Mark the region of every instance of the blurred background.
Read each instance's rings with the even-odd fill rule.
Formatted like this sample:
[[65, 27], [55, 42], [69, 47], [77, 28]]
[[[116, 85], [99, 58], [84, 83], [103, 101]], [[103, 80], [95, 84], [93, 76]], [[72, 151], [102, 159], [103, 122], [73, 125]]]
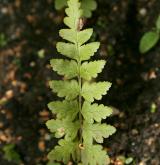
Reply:
[[[101, 42], [101, 46], [97, 54], [93, 59], [105, 59], [107, 64], [97, 80], [106, 80], [112, 82], [112, 87], [108, 95], [103, 97], [101, 103], [112, 106], [114, 111], [113, 116], [105, 121], [114, 125], [117, 129], [117, 133], [112, 136], [104, 142], [104, 146], [110, 155], [112, 164], [117, 165], [129, 164], [138, 165], [160, 165], [160, 45], [159, 43], [151, 50], [145, 54], [140, 54], [139, 49], [139, 43], [142, 36], [145, 32], [151, 30], [154, 26], [160, 10], [160, 0], [97, 0], [98, 5], [96, 10], [92, 12], [92, 17], [86, 20], [84, 28], [90, 27], [94, 27], [94, 34], [91, 40], [93, 41], [97, 40]], [[43, 165], [47, 164], [47, 153], [53, 148], [57, 141], [52, 136], [47, 129], [45, 125], [46, 121], [53, 117], [47, 108], [47, 104], [52, 100], [57, 100], [56, 94], [52, 93], [48, 86], [48, 81], [52, 79], [61, 79], [51, 68], [48, 61], [52, 58], [62, 57], [56, 51], [55, 44], [62, 39], [58, 35], [58, 30], [63, 27], [64, 9], [56, 11], [54, 0], [0, 0], [0, 165]]]

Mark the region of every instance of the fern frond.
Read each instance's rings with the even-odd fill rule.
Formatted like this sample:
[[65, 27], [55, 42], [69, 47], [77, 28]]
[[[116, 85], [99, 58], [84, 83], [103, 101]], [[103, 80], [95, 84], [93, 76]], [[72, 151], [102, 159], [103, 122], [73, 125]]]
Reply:
[[[97, 51], [100, 45], [100, 42], [95, 42], [87, 43], [93, 33], [93, 29], [89, 28], [90, 29], [81, 30], [82, 26], [80, 25], [81, 21], [82, 11], [78, 0], [68, 0], [68, 7], [65, 11], [68, 16], [64, 18], [64, 22], [69, 28], [60, 30], [59, 35], [67, 42], [57, 42], [57, 51], [62, 55], [66, 56], [68, 59], [51, 59], [51, 67], [60, 75], [64, 76], [65, 80], [53, 80], [49, 82], [50, 88], [60, 97], [64, 98], [64, 101], [54, 101], [48, 104], [49, 109], [56, 115], [56, 119], [49, 120], [46, 124], [49, 130], [54, 134], [56, 138], [64, 138], [59, 141], [59, 145], [54, 148], [48, 155], [50, 162], [58, 161], [66, 164], [70, 161], [74, 161], [77, 165], [108, 165], [109, 159], [105, 151], [103, 151], [101, 145], [93, 145], [94, 142], [103, 143], [104, 138], [107, 138], [115, 132], [115, 128], [113, 126], [101, 123], [101, 121], [112, 114], [112, 109], [103, 105], [93, 104], [91, 103], [95, 100], [100, 100], [107, 92], [111, 86], [111, 82], [94, 82], [90, 83], [90, 80], [97, 77], [104, 67], [106, 62], [102, 60], [87, 62]], [[90, 6], [84, 6], [89, 9], [94, 9], [95, 3]], [[85, 0], [88, 4], [92, 1], [89, 0]], [[85, 14], [89, 14], [89, 12]]]

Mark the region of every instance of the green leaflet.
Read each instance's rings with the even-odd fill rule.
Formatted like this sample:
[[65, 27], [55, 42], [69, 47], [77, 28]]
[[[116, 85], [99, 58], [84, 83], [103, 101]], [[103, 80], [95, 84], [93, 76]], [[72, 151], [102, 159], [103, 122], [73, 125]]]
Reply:
[[107, 92], [111, 86], [111, 83], [107, 82], [91, 83], [93, 84], [91, 84], [87, 82], [85, 82], [82, 88], [82, 95], [84, 98], [86, 100], [90, 102], [93, 102], [94, 100], [94, 99], [99, 100], [103, 97], [101, 96], [107, 94]]
[[[83, 16], [87, 17], [87, 18], [91, 17], [92, 13], [92, 11], [93, 11], [97, 8], [97, 4], [95, 0], [82, 0], [82, 6], [83, 12]], [[67, 6], [67, 0], [55, 0], [55, 8], [58, 10], [62, 9], [63, 7]]]
[[60, 140], [59, 143], [59, 145], [55, 147], [56, 148], [52, 150], [48, 155], [48, 159], [51, 160], [62, 161], [66, 164], [71, 160], [71, 156], [74, 157], [76, 157], [73, 155], [75, 155], [77, 147], [77, 143], [69, 141], [64, 140]]
[[62, 38], [73, 43], [76, 43], [78, 40], [78, 42], [80, 46], [89, 40], [91, 36], [93, 33], [93, 29], [89, 28], [91, 29], [88, 29], [80, 31], [77, 33], [77, 31], [73, 29], [64, 29], [60, 30], [60, 31], [59, 33]]
[[90, 28], [90, 29], [83, 30], [79, 32], [78, 31], [78, 35], [77, 39], [80, 46], [86, 42], [90, 39], [93, 33], [93, 29]]
[[106, 165], [110, 163], [110, 161], [108, 155], [106, 155], [106, 153], [103, 149], [102, 151], [102, 146], [98, 145], [86, 145], [84, 150], [82, 150], [82, 161], [83, 165]]
[[60, 120], [58, 119], [56, 120], [53, 119], [48, 121], [47, 122], [46, 124], [48, 128], [51, 132], [55, 133], [55, 137], [58, 138], [60, 138], [64, 136], [65, 134], [65, 139], [68, 140], [73, 140], [77, 135], [78, 130], [80, 126], [80, 125], [79, 121], [72, 122], [67, 120]]
[[76, 34], [77, 34], [76, 30], [72, 29], [62, 29], [59, 31], [59, 35], [64, 39], [70, 42], [75, 43], [76, 43]]
[[160, 38], [160, 15], [159, 15], [156, 21], [156, 25], [154, 29], [150, 31], [145, 33], [140, 40], [139, 49], [141, 54], [142, 52], [142, 54], [146, 53], [154, 47], [158, 42]]
[[98, 42], [94, 42], [84, 45], [83, 44], [80, 48], [80, 57], [81, 61], [88, 60], [89, 60], [91, 56], [93, 56], [96, 51], [97, 53], [98, 47], [99, 49], [100, 43]]
[[66, 101], [66, 100], [62, 102], [60, 101], [50, 102], [48, 105], [49, 108], [52, 112], [53, 113], [57, 114], [57, 118], [60, 119], [66, 119], [72, 121], [76, 118], [77, 115], [79, 110], [78, 107], [78, 102], [76, 101]]
[[81, 67], [81, 77], [87, 80], [91, 80], [92, 78], [96, 78], [99, 72], [100, 73], [104, 67], [105, 63], [105, 61], [103, 60], [98, 60], [100, 61], [95, 61], [91, 62], [87, 63], [89, 62], [84, 62]]
[[[67, 42], [58, 42], [56, 47], [59, 53], [67, 57], [67, 59], [52, 59], [50, 63], [54, 71], [56, 71], [59, 75], [64, 76], [64, 80], [54, 80], [49, 82], [50, 87], [59, 97], [63, 97], [64, 101], [54, 101], [48, 104], [48, 108], [56, 115], [56, 119], [49, 120], [46, 124], [49, 130], [54, 134], [56, 138], [63, 138], [59, 141], [59, 145], [54, 148], [48, 155], [50, 162], [55, 162], [67, 164], [71, 161], [79, 165], [105, 165], [109, 164], [109, 159], [106, 153], [100, 145], [93, 145], [94, 142], [103, 143], [104, 138], [107, 138], [115, 132], [115, 127], [101, 123], [102, 120], [111, 115], [112, 111], [109, 107], [103, 105], [91, 104], [95, 99], [100, 100], [107, 92], [111, 86], [111, 83], [107, 82], [93, 82], [92, 79], [97, 77], [104, 67], [105, 64], [105, 60], [100, 60], [88, 62], [88, 61], [97, 51], [100, 45], [100, 42], [95, 42], [87, 43], [93, 33], [93, 29], [89, 28], [90, 29], [81, 30], [83, 26], [83, 22], [81, 19], [82, 11], [80, 8], [80, 4], [78, 0], [68, 0], [68, 8], [65, 10], [67, 15], [64, 19], [64, 23], [70, 28], [60, 30], [59, 35]], [[96, 8], [96, 4], [94, 0], [82, 0], [82, 6], [86, 11], [83, 12], [90, 17], [91, 11]], [[57, 5], [59, 9], [64, 5], [62, 0]], [[83, 2], [88, 5], [83, 6]]]
[[116, 129], [113, 126], [104, 124], [97, 123], [99, 124], [93, 124], [85, 122], [84, 121], [83, 127], [83, 131], [82, 135], [83, 135], [84, 144], [91, 145], [92, 145], [93, 141], [93, 139], [98, 143], [103, 143], [103, 139], [106, 138], [107, 138], [111, 135], [115, 133]]
[[57, 51], [61, 54], [69, 58], [73, 59], [78, 60], [78, 55], [76, 50], [76, 46], [74, 44], [62, 42], [58, 42], [57, 45]]
[[55, 7], [58, 11], [59, 10], [65, 6], [67, 5], [67, 0], [55, 0]]
[[93, 123], [95, 119], [96, 122], [101, 122], [102, 119], [104, 119], [112, 114], [112, 109], [109, 107], [103, 105], [103, 104], [100, 105], [96, 104], [92, 104], [92, 106], [89, 102], [85, 101], [82, 108], [82, 114], [85, 120], [89, 122], [89, 123]]
[[77, 64], [74, 60], [68, 61], [70, 60], [56, 59], [52, 59], [51, 61], [51, 65], [54, 71], [58, 71], [56, 72], [60, 75], [64, 75], [66, 77], [64, 78], [70, 79], [76, 77], [78, 72], [78, 68]]
[[143, 37], [141, 39], [140, 44], [140, 48], [139, 48], [141, 53], [146, 53], [147, 52], [156, 45], [159, 39], [159, 33], [158, 35], [157, 31], [151, 31], [146, 33], [145, 33]]
[[82, 8], [84, 12], [83, 13], [84, 16], [88, 18], [90, 18], [92, 15], [92, 11], [93, 11], [97, 8], [97, 4], [95, 0], [82, 0]]
[[54, 81], [50, 81], [49, 83], [51, 90], [52, 88], [54, 92], [56, 92], [59, 97], [64, 97], [68, 100], [72, 100], [76, 98], [79, 93], [79, 88], [78, 84], [76, 80], [66, 81], [62, 81], [52, 80]]

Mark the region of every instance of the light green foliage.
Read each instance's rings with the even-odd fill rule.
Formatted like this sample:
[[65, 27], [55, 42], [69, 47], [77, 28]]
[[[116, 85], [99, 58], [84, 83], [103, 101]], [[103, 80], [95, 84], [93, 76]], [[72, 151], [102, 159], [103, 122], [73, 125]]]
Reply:
[[91, 36], [93, 33], [93, 29], [89, 29], [83, 30], [81, 31], [77, 34], [75, 30], [69, 29], [61, 29], [59, 33], [62, 38], [73, 43], [76, 43], [78, 39], [78, 42], [80, 46], [89, 40]]
[[81, 77], [85, 79], [86, 80], [91, 80], [91, 78], [96, 78], [98, 73], [100, 73], [104, 67], [105, 63], [105, 61], [101, 60], [92, 62], [87, 63], [89, 62], [85, 62], [82, 64], [81, 71]]
[[96, 10], [97, 6], [97, 4], [95, 0], [82, 0], [82, 8], [84, 12], [83, 14], [85, 17], [90, 18], [92, 15], [92, 11]]
[[159, 39], [159, 34], [155, 31], [151, 31], [146, 33], [144, 33], [146, 34], [142, 37], [140, 45], [140, 51], [141, 53], [145, 53], [149, 51], [149, 50], [155, 46]]
[[[83, 16], [88, 18], [92, 16], [92, 11], [93, 11], [97, 8], [97, 4], [95, 0], [82, 0], [82, 5], [81, 6], [84, 12], [83, 11]], [[67, 6], [67, 0], [55, 0], [55, 8], [58, 10], [62, 9], [63, 7]]]
[[55, 147], [55, 149], [51, 151], [48, 155], [48, 158], [51, 160], [57, 159], [55, 160], [59, 161], [63, 161], [66, 165], [68, 162], [71, 158], [71, 156], [75, 159], [76, 159], [75, 156], [76, 151], [78, 147], [77, 148], [78, 144], [75, 142], [73, 142], [64, 140], [60, 140], [59, 143], [59, 145]]
[[85, 82], [82, 88], [82, 95], [84, 98], [86, 100], [90, 102], [92, 102], [95, 100], [93, 99], [100, 100], [101, 100], [102, 96], [103, 95], [107, 94], [107, 92], [111, 86], [111, 83], [107, 82], [91, 83], [91, 84], [87, 82]]
[[70, 43], [58, 42], [57, 45], [57, 51], [61, 54], [68, 57], [69, 58], [71, 58], [77, 60], [78, 59], [78, 55], [76, 53], [76, 46], [75, 45]]
[[79, 121], [76, 121], [72, 122], [68, 120], [62, 120], [56, 119], [58, 120], [51, 119], [53, 120], [49, 120], [46, 124], [48, 128], [49, 128], [51, 132], [55, 133], [55, 137], [58, 138], [60, 138], [64, 136], [65, 134], [65, 139], [70, 140], [74, 139], [76, 136], [79, 129], [80, 125]]
[[60, 81], [52, 80], [54, 81], [50, 81], [50, 88], [53, 89], [54, 93], [55, 91], [59, 97], [64, 97], [68, 100], [72, 100], [72, 99], [76, 98], [79, 92], [79, 88], [78, 83], [76, 80], [66, 81]]
[[65, 6], [67, 5], [67, 1], [65, 0], [55, 0], [55, 7], [58, 11], [59, 10]]
[[9, 161], [11, 161], [17, 164], [19, 164], [21, 161], [20, 156], [16, 150], [15, 149], [15, 145], [13, 144], [8, 144], [3, 147], [4, 154], [4, 158]]
[[61, 75], [65, 76], [65, 78], [70, 79], [76, 77], [78, 74], [78, 68], [77, 64], [73, 59], [72, 61], [60, 59], [52, 59], [51, 62], [51, 66], [52, 66], [54, 71], [57, 71], [58, 74]]
[[115, 129], [114, 127], [109, 125], [103, 124], [97, 123], [99, 124], [93, 124], [85, 122], [84, 121], [83, 130], [83, 134], [84, 144], [91, 145], [93, 143], [93, 139], [98, 143], [103, 143], [103, 138], [107, 138], [111, 135], [115, 133]]
[[106, 153], [103, 149], [101, 145], [92, 145], [96, 142], [99, 143], [103, 143], [103, 139], [108, 137], [115, 132], [115, 127], [101, 123], [103, 119], [110, 116], [112, 112], [111, 108], [103, 105], [93, 104], [91, 103], [95, 100], [100, 100], [107, 92], [111, 86], [111, 83], [107, 82], [91, 82], [92, 79], [97, 77], [104, 67], [106, 62], [103, 60], [93, 61], [91, 62], [85, 61], [90, 59], [98, 49], [100, 45], [99, 41], [85, 44], [90, 38], [93, 33], [92, 29], [81, 30], [79, 24], [82, 13], [78, 0], [69, 0], [68, 3], [69, 8], [66, 9], [67, 17], [64, 18], [64, 23], [70, 28], [60, 30], [59, 35], [68, 42], [57, 42], [57, 51], [61, 54], [67, 57], [67, 59], [51, 59], [51, 65], [54, 71], [63, 76], [64, 76], [65, 80], [54, 80], [49, 82], [51, 89], [60, 97], [64, 98], [64, 101], [54, 101], [48, 104], [49, 109], [56, 115], [56, 119], [49, 120], [46, 124], [50, 131], [54, 134], [56, 138], [60, 138], [59, 143], [48, 155], [50, 162], [62, 162], [66, 165], [69, 161], [73, 161], [79, 165], [104, 165], [109, 164], [109, 159]]
[[100, 43], [98, 42], [93, 42], [82, 46], [79, 48], [80, 56], [81, 61], [88, 60], [89, 60], [91, 56], [93, 56], [96, 51], [97, 53], [98, 47], [99, 49]]
[[143, 35], [140, 41], [139, 49], [142, 54], [147, 52], [153, 48], [158, 42], [160, 38], [160, 16], [159, 16], [156, 22], [156, 26], [154, 30], [147, 32]]
[[106, 156], [106, 153], [103, 149], [102, 151], [102, 147], [99, 145], [89, 145], [88, 147], [87, 145], [85, 149], [84, 149], [82, 153], [82, 157], [83, 165], [106, 165], [110, 163], [109, 158], [110, 157]]
[[79, 109], [78, 108], [78, 102], [76, 101], [66, 101], [60, 102], [62, 101], [57, 101], [53, 102], [50, 102], [48, 105], [49, 109], [51, 110], [53, 114], [56, 114], [58, 119], [67, 119], [71, 121], [73, 121], [76, 117], [78, 113]]
[[103, 105], [103, 104], [100, 105], [96, 104], [92, 104], [92, 106], [89, 102], [85, 101], [82, 108], [82, 114], [85, 120], [89, 122], [89, 123], [93, 123], [95, 119], [96, 122], [101, 122], [102, 119], [104, 119], [112, 114], [112, 109], [108, 107]]

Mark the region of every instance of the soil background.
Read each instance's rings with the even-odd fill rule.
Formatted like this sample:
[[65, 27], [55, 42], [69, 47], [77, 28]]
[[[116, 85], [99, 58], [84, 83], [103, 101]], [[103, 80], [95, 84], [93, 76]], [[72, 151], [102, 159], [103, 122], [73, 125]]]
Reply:
[[[91, 40], [99, 40], [101, 44], [100, 50], [93, 59], [105, 59], [107, 64], [97, 80], [106, 80], [112, 82], [112, 87], [107, 96], [103, 97], [101, 103], [112, 106], [114, 110], [113, 116], [105, 121], [114, 125], [117, 129], [117, 133], [104, 141], [104, 147], [106, 147], [114, 165], [124, 165], [119, 156], [134, 158], [131, 164], [136, 165], [160, 165], [160, 66], [160, 44], [156, 45], [152, 50], [145, 54], [141, 55], [138, 48], [140, 39], [144, 32], [151, 30], [154, 26], [160, 10], [160, 0], [97, 0], [98, 4], [98, 8], [93, 14], [92, 18], [88, 19], [85, 24], [85, 28], [90, 27], [94, 27], [94, 35]], [[47, 163], [46, 155], [57, 142], [48, 131], [44, 123], [53, 116], [47, 109], [47, 103], [58, 98], [52, 93], [48, 86], [48, 81], [52, 79], [60, 79], [59, 75], [53, 72], [49, 64], [49, 59], [59, 57], [55, 47], [56, 42], [62, 40], [58, 35], [58, 30], [65, 26], [62, 22], [64, 17], [64, 11], [55, 11], [53, 0], [41, 0], [37, 1], [33, 0], [0, 0], [0, 33], [5, 35], [7, 44], [0, 47], [0, 165], [15, 165], [14, 161], [6, 161], [3, 149], [7, 144], [15, 144], [14, 150], [19, 154], [22, 164], [27, 165], [42, 165]]]

